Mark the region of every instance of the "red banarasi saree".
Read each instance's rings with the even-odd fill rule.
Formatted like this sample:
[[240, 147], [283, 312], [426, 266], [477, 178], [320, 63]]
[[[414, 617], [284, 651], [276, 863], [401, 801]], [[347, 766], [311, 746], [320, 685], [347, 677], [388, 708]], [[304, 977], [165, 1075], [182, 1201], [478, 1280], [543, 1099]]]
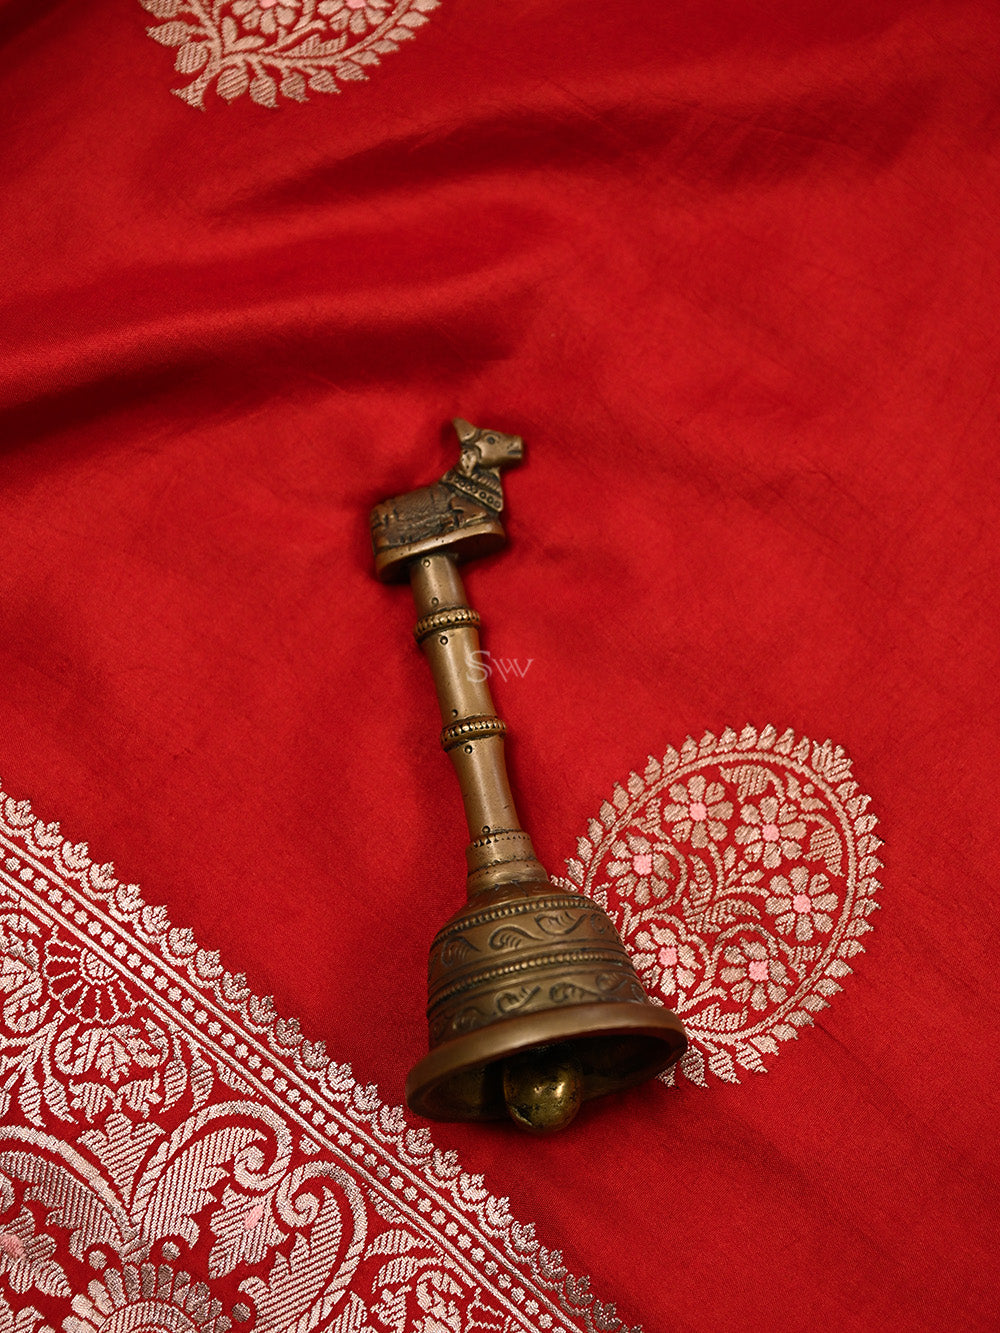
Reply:
[[[557, 1333], [996, 1329], [996, 992], [998, 224], [1000, 13], [974, 0], [1, 0], [3, 432], [0, 479], [0, 1333]], [[401, 1108], [404, 1073], [425, 1051], [425, 951], [463, 895], [465, 828], [407, 592], [374, 581], [366, 518], [373, 502], [434, 480], [457, 460], [451, 416], [523, 435], [527, 460], [506, 475], [508, 550], [468, 569], [520, 805], [550, 873], [611, 912], [650, 996], [685, 1016], [692, 1047], [674, 1076], [588, 1106], [565, 1135], [536, 1141], [507, 1126], [428, 1125]]]

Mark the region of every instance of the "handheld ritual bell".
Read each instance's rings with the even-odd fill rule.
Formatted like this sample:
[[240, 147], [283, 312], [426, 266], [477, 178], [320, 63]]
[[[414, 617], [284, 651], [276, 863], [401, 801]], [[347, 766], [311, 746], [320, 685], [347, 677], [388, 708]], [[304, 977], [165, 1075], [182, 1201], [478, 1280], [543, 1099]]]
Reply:
[[648, 1001], [611, 920], [592, 900], [551, 884], [518, 817], [506, 772], [504, 749], [505, 724], [496, 713], [484, 672], [469, 669], [480, 647], [478, 614], [468, 605], [457, 562], [496, 551], [504, 544], [500, 470], [524, 457], [520, 437], [475, 427], [461, 419], [454, 421], [461, 445], [460, 461], [436, 483], [376, 505], [371, 516], [376, 574], [385, 582], [409, 580], [417, 606], [416, 639], [430, 663], [442, 715], [441, 744], [451, 758], [459, 780], [471, 841], [466, 852], [468, 901], [438, 932], [430, 948], [428, 1013], [430, 1052], [409, 1072], [406, 1101], [419, 1115], [438, 1120], [492, 1120], [508, 1115], [522, 1127], [541, 1133], [568, 1125], [583, 1101], [637, 1084], [673, 1064], [687, 1049], [683, 1026], [677, 1015]]

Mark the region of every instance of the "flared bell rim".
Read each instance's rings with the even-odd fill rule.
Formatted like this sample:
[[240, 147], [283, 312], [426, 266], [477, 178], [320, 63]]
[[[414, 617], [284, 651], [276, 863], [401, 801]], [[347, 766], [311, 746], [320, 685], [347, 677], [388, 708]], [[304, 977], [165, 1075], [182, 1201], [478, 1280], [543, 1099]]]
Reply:
[[585, 1101], [634, 1086], [659, 1074], [682, 1057], [688, 1045], [682, 1021], [670, 1010], [644, 1002], [621, 1001], [574, 1005], [506, 1018], [439, 1044], [412, 1068], [406, 1082], [406, 1101], [411, 1110], [425, 1118], [442, 1121], [503, 1120], [507, 1115], [502, 1086], [502, 1064], [506, 1059], [535, 1048], [567, 1044], [583, 1066]]

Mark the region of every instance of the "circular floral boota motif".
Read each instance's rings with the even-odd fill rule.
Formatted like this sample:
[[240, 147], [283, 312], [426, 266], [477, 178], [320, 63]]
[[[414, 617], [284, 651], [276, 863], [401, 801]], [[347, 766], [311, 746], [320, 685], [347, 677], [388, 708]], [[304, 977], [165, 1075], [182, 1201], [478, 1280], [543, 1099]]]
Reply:
[[203, 107], [206, 91], [211, 87], [228, 102], [247, 94], [260, 105], [276, 108], [282, 100], [307, 101], [310, 93], [336, 93], [345, 83], [365, 80], [385, 55], [394, 51], [428, 21], [426, 16], [440, 5], [438, 0], [179, 0], [139, 0], [143, 7], [162, 22], [148, 28], [149, 35], [165, 46], [176, 48], [175, 69], [192, 81], [174, 91], [193, 106]]
[[860, 951], [878, 888], [876, 817], [865, 812], [870, 800], [852, 778], [850, 761], [840, 747], [749, 727], [688, 741], [614, 790], [566, 866], [569, 882], [602, 905], [616, 923], [651, 999], [667, 1004], [683, 1018], [692, 1044], [678, 1069], [693, 1082], [705, 1086], [708, 1074], [738, 1083], [740, 1068], [764, 1073], [765, 1059], [812, 1021], [851, 970], [847, 960]]

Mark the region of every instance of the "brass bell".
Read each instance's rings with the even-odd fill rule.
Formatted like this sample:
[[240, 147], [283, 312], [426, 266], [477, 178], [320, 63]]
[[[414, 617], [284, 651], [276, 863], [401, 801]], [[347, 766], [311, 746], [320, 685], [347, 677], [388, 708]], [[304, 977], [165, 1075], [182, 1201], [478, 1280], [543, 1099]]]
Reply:
[[497, 550], [504, 542], [500, 469], [524, 457], [521, 438], [455, 420], [461, 447], [460, 461], [436, 483], [377, 505], [371, 515], [376, 573], [384, 582], [410, 580], [419, 618], [414, 633], [431, 666], [442, 715], [441, 742], [457, 771], [469, 829], [467, 903], [438, 932], [430, 948], [428, 1013], [430, 1050], [407, 1077], [406, 1101], [416, 1113], [438, 1120], [490, 1120], [508, 1116], [529, 1131], [541, 1133], [567, 1126], [583, 1101], [638, 1084], [673, 1064], [686, 1050], [686, 1034], [677, 1015], [648, 1001], [610, 917], [591, 900], [551, 884], [517, 815], [504, 761], [505, 725], [496, 713], [484, 672], [469, 669], [480, 661], [479, 616], [468, 604], [456, 562]]

